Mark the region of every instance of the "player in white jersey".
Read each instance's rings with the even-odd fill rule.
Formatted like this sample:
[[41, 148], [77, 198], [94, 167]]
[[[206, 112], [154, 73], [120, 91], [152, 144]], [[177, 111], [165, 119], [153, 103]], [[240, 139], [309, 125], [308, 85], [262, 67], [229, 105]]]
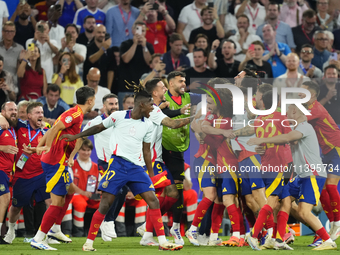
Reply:
[[[180, 119], [172, 119], [163, 113], [161, 109], [158, 106], [165, 101], [165, 93], [167, 89], [161, 79], [154, 78], [145, 83], [145, 88], [148, 93], [152, 95], [154, 103], [154, 108], [150, 115], [149, 119], [154, 123], [155, 127], [152, 137], [151, 150], [154, 175], [159, 174], [166, 170], [167, 174], [167, 178], [171, 181], [171, 184], [165, 188], [165, 192], [158, 197], [160, 204], [161, 213], [163, 214], [170, 210], [173, 205], [178, 199], [178, 192], [174, 181], [170, 172], [165, 165], [162, 156], [162, 137], [163, 125], [175, 129], [186, 125], [190, 122], [190, 118]], [[148, 216], [145, 223], [137, 229], [138, 233], [143, 236], [142, 240], [140, 242], [141, 245], [158, 245], [153, 238], [152, 226], [149, 222], [148, 226]], [[173, 117], [187, 113], [190, 106], [186, 106], [179, 110], [167, 110], [166, 112]]]
[[180, 250], [183, 246], [167, 242], [164, 233], [164, 228], [158, 200], [155, 194], [153, 185], [145, 170], [148, 170], [149, 176], [153, 176], [150, 147], [154, 125], [148, 118], [153, 108], [153, 101], [150, 94], [142, 90], [136, 93], [134, 104], [134, 109], [126, 111], [118, 111], [113, 113], [100, 124], [90, 128], [77, 135], [65, 135], [60, 138], [70, 141], [83, 137], [96, 134], [111, 127], [115, 130], [110, 142], [113, 153], [109, 162], [109, 167], [100, 181], [99, 188], [102, 192], [102, 197], [99, 208], [93, 215], [87, 240], [83, 247], [83, 251], [94, 251], [93, 242], [98, 232], [100, 226], [105, 216], [114, 200], [116, 195], [123, 186], [127, 185], [134, 195], [140, 194], [149, 206], [149, 214], [158, 238], [160, 249], [167, 250]]
[[[102, 234], [101, 236], [104, 241], [112, 241], [112, 239], [117, 237], [115, 230], [114, 220], [116, 219], [125, 201], [125, 197], [128, 191], [127, 186], [124, 186], [117, 195], [115, 200], [106, 216], [104, 221], [100, 227]], [[112, 154], [109, 141], [112, 133], [112, 129], [107, 129], [100, 133], [94, 135], [94, 139], [96, 152], [98, 159], [98, 170], [102, 176], [107, 169], [109, 160]], [[113, 94], [107, 94], [102, 98], [103, 106], [103, 114], [89, 121], [82, 131], [99, 124], [113, 113], [119, 109], [118, 99], [117, 95]]]
[[[248, 141], [248, 145], [259, 145], [263, 143], [269, 143], [282, 144], [291, 143], [291, 148], [293, 159], [294, 168], [297, 176], [290, 181], [288, 185], [285, 186], [281, 195], [281, 208], [277, 216], [277, 231], [274, 249], [283, 249], [294, 250], [283, 241], [292, 201], [298, 198], [299, 202], [298, 207], [299, 216], [322, 238], [323, 243], [312, 250], [330, 250], [337, 249], [336, 243], [332, 240], [320, 221], [312, 212], [313, 206], [318, 204], [321, 192], [325, 183], [327, 176], [326, 169], [322, 162], [319, 152], [319, 146], [316, 134], [312, 126], [307, 122], [307, 118], [296, 105], [288, 105], [287, 117], [296, 121], [294, 129], [290, 133], [266, 138], [253, 138]], [[254, 243], [252, 239], [258, 240], [249, 236], [250, 237], [247, 238], [253, 248]]]

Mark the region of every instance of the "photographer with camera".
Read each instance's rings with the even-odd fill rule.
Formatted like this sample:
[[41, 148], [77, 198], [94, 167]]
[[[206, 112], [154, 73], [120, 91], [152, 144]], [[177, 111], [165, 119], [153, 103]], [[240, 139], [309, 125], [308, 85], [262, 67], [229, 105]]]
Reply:
[[26, 42], [26, 49], [28, 49], [28, 45], [32, 43], [39, 47], [40, 51], [41, 59], [41, 66], [43, 66], [46, 74], [47, 83], [51, 83], [53, 72], [53, 62], [52, 58], [53, 54], [57, 54], [59, 49], [58, 50], [57, 42], [54, 40], [50, 40], [49, 33], [49, 29], [50, 31], [48, 24], [44, 21], [39, 21], [36, 26], [36, 30], [34, 36], [34, 38], [28, 39]]
[[[141, 10], [140, 14], [137, 19], [137, 21], [145, 22], [147, 28], [146, 37], [147, 41], [153, 45], [155, 53], [159, 53], [163, 54], [166, 52], [168, 35], [172, 33], [176, 29], [176, 25], [174, 21], [167, 11], [164, 6], [157, 3], [153, 3], [153, 5], [150, 1], [145, 4]], [[164, 20], [160, 21], [157, 20], [157, 14], [159, 13], [163, 14]]]
[[72, 54], [68, 52], [65, 52], [60, 55], [58, 63], [58, 72], [53, 75], [52, 83], [56, 84], [61, 88], [60, 98], [65, 101], [68, 105], [73, 106], [73, 97], [77, 89], [84, 86], [82, 81], [80, 77], [76, 72], [75, 64], [76, 66], [75, 60]]

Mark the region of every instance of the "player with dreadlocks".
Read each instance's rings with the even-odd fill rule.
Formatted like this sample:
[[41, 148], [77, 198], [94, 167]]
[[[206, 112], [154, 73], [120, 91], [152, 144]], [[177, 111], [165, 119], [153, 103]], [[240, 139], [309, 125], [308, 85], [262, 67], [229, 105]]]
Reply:
[[149, 216], [158, 237], [159, 244], [159, 248], [163, 250], [180, 250], [183, 246], [167, 242], [165, 236], [161, 213], [158, 199], [155, 195], [155, 190], [151, 180], [146, 172], [146, 169], [152, 178], [153, 172], [150, 147], [154, 126], [152, 122], [148, 119], [153, 109], [153, 101], [152, 96], [148, 93], [139, 85], [135, 85], [135, 91], [134, 108], [130, 110], [114, 112], [100, 124], [92, 127], [76, 135], [67, 135], [60, 137], [69, 141], [96, 134], [108, 128], [112, 127], [114, 131], [111, 136], [111, 143], [113, 154], [109, 162], [109, 167], [101, 179], [98, 190], [102, 191], [102, 198], [98, 209], [94, 214], [91, 222], [88, 236], [83, 248], [84, 251], [94, 251], [93, 242], [98, 232], [98, 230], [116, 195], [123, 186], [127, 185], [135, 196], [138, 194], [146, 201], [149, 206]]

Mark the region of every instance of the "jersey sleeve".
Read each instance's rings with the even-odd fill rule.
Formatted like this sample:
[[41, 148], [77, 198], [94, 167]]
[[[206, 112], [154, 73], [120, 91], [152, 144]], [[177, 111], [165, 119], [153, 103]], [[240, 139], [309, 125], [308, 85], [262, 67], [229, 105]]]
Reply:
[[152, 136], [154, 128], [155, 127], [153, 123], [151, 122], [149, 122], [147, 133], [145, 135], [143, 139], [143, 142], [147, 143], [151, 143], [152, 141]]
[[83, 131], [84, 131], [90, 128], [91, 127], [92, 127], [101, 123], [102, 123], [102, 120], [100, 116], [97, 117], [92, 120], [91, 120], [84, 126]]
[[162, 111], [159, 107], [154, 107], [153, 111], [150, 114], [149, 120], [151, 120], [154, 124], [159, 126], [160, 125], [161, 125], [162, 120], [167, 117]]
[[104, 126], [106, 129], [112, 127], [114, 127], [115, 126], [117, 121], [120, 116], [119, 117], [119, 112], [113, 112], [111, 115], [102, 122]]
[[308, 129], [308, 125], [307, 127], [306, 123], [302, 123], [296, 127], [294, 131], [298, 131], [298, 132], [302, 133], [302, 138], [306, 137], [308, 134], [309, 132], [310, 134], [310, 129]]
[[181, 10], [178, 20], [180, 22], [186, 24], [188, 23], [188, 16], [186, 12], [186, 9], [185, 8]]

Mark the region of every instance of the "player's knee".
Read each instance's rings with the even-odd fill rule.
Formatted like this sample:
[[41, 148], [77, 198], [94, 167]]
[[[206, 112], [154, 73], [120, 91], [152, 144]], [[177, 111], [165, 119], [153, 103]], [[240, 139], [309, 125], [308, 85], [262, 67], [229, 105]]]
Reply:
[[166, 191], [166, 195], [170, 197], [175, 199], [179, 199], [179, 194], [178, 190], [177, 190], [175, 185], [171, 185], [167, 187]]
[[148, 203], [150, 209], [158, 209], [160, 208], [159, 201], [156, 196], [150, 196], [148, 199], [147, 203]]
[[7, 208], [10, 202], [10, 193], [7, 193], [5, 194], [1, 196], [0, 195], [1, 207], [5, 207]]

